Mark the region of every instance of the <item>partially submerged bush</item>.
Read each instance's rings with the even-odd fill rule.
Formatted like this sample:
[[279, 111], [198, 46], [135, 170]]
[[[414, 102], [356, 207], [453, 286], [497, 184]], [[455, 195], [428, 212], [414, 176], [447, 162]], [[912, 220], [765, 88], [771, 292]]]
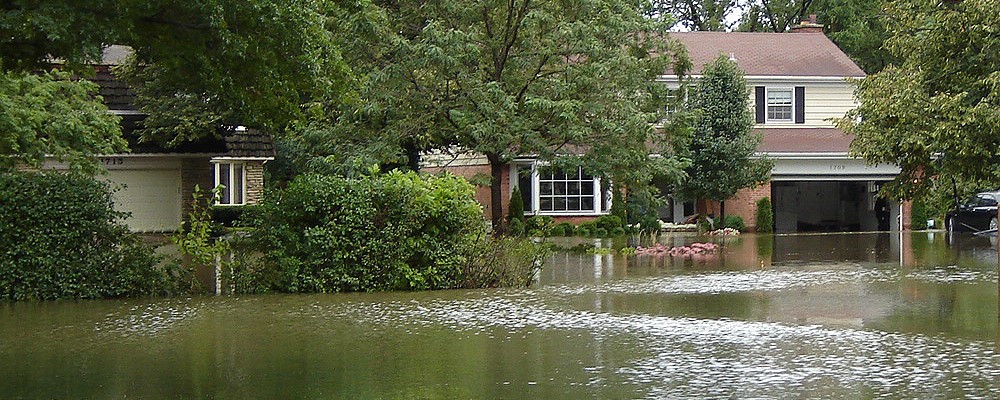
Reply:
[[745, 225], [742, 217], [734, 215], [727, 215], [724, 219], [723, 228], [728, 228], [739, 231], [743, 231], [745, 229]]
[[252, 239], [253, 245], [263, 253], [255, 272], [237, 271], [233, 274], [254, 281], [243, 286], [288, 292], [323, 292], [436, 289], [461, 287], [464, 283], [463, 270], [468, 264], [470, 251], [485, 235], [485, 224], [480, 206], [474, 199], [474, 187], [463, 179], [450, 175], [430, 176], [394, 171], [387, 174], [355, 178], [309, 175], [298, 176], [283, 192], [270, 192], [254, 218], [253, 225], [257, 228]]
[[0, 175], [0, 299], [10, 300], [120, 297], [175, 293], [182, 286], [173, 269], [157, 266], [160, 258], [154, 254], [152, 247], [144, 243], [122, 223], [126, 215], [113, 209], [112, 194], [108, 184], [87, 177], [55, 173], [14, 173]]
[[766, 233], [773, 232], [774, 223], [772, 206], [769, 197], [764, 197], [756, 202], [756, 213], [755, 224], [757, 232]]
[[535, 215], [525, 220], [525, 229], [527, 235], [537, 237], [550, 236], [550, 230], [554, 224], [554, 218], [550, 216]]
[[489, 238], [484, 238], [476, 243], [471, 249], [469, 261], [462, 270], [463, 277], [460, 287], [466, 288], [525, 287], [531, 284], [539, 270], [543, 260], [547, 254], [547, 250], [541, 245], [524, 238], [506, 237], [497, 239]]

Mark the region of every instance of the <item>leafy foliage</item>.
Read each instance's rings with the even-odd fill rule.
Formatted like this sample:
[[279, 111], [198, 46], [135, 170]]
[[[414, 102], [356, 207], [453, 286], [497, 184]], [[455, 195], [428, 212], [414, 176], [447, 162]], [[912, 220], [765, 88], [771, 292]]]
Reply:
[[0, 72], [0, 167], [0, 171], [13, 171], [20, 163], [38, 168], [47, 155], [68, 163], [74, 168], [92, 172], [96, 170], [97, 165], [90, 155], [119, 153], [127, 150], [127, 143], [121, 138], [117, 117], [108, 113], [106, 108], [96, 98], [97, 86], [85, 80], [72, 80], [68, 73], [53, 70], [48, 73], [30, 74], [22, 72]]
[[221, 192], [221, 187], [216, 187], [208, 196], [196, 185], [192, 195], [191, 210], [187, 219], [183, 222], [180, 230], [171, 239], [181, 254], [189, 257], [191, 263], [190, 268], [195, 269], [200, 267], [219, 268], [222, 259], [231, 249], [228, 242], [213, 234], [212, 205]]
[[394, 171], [388, 174], [349, 178], [329, 176], [304, 175], [293, 180], [285, 190], [267, 195], [255, 222], [254, 247], [265, 253], [256, 279], [264, 281], [268, 289], [289, 292], [325, 292], [454, 288], [461, 285], [463, 268], [467, 265], [469, 251], [485, 233], [481, 207], [473, 199], [473, 187], [462, 179], [450, 175], [436, 176], [421, 176], [415, 173]]
[[883, 193], [896, 198], [912, 198], [929, 188], [930, 176], [938, 174], [968, 181], [1000, 182], [1000, 155], [995, 150], [1000, 144], [1000, 73], [1000, 52], [994, 51], [1000, 44], [992, 16], [1000, 12], [1000, 3], [990, 0], [975, 0], [941, 3], [928, 0], [914, 1], [890, 1], [885, 10], [894, 17], [886, 47], [900, 62], [858, 82], [857, 96], [860, 105], [837, 122], [838, 126], [855, 137], [851, 145], [851, 155], [862, 157], [870, 164], [898, 164], [902, 171], [893, 181], [883, 187]]
[[[352, 125], [351, 136], [361, 129], [382, 142], [395, 143], [398, 149], [449, 149], [453, 146], [485, 155], [491, 166], [491, 209], [502, 209], [500, 184], [503, 169], [514, 157], [532, 153], [563, 168], [585, 167], [591, 175], [610, 176], [618, 184], [639, 184], [651, 173], [677, 170], [678, 159], [663, 151], [665, 157], [650, 159], [648, 143], [663, 143], [666, 135], [655, 135], [651, 124], [661, 119], [666, 88], [654, 79], [672, 65], [679, 74], [688, 69], [678, 44], [663, 40], [664, 24], [642, 17], [633, 1], [599, 0], [582, 2], [542, 1], [453, 0], [427, 3], [394, 3], [390, 9], [388, 26], [401, 27], [391, 40], [392, 50], [379, 55], [363, 83], [360, 100], [344, 120]], [[494, 226], [503, 232], [503, 214], [494, 213]]]
[[0, 300], [40, 300], [137, 296], [175, 293], [182, 289], [180, 276], [172, 268], [156, 266], [160, 259], [147, 244], [129, 231], [122, 221], [126, 216], [113, 210], [113, 202], [109, 186], [87, 177], [63, 174], [0, 173]]
[[827, 36], [867, 73], [876, 73], [889, 64], [896, 63], [898, 59], [889, 52], [883, 45], [889, 37], [888, 26], [895, 21], [894, 15], [884, 12], [886, 0], [814, 0], [812, 11], [818, 14], [818, 21], [824, 25]]
[[773, 232], [774, 226], [774, 220], [773, 211], [770, 199], [767, 197], [763, 197], [756, 202], [755, 223], [756, 231], [762, 233], [768, 233]]
[[745, 224], [742, 217], [734, 215], [728, 215], [724, 217], [722, 228], [729, 228], [734, 229], [738, 231], [743, 231], [745, 228]]
[[731, 197], [740, 189], [761, 184], [767, 180], [773, 164], [770, 160], [753, 157], [761, 136], [752, 132], [754, 121], [749, 106], [749, 92], [742, 72], [735, 62], [721, 56], [706, 66], [701, 77], [691, 93], [690, 107], [698, 113], [694, 132], [685, 150], [692, 161], [686, 171], [688, 178], [679, 187], [679, 192], [684, 198], [721, 200]]

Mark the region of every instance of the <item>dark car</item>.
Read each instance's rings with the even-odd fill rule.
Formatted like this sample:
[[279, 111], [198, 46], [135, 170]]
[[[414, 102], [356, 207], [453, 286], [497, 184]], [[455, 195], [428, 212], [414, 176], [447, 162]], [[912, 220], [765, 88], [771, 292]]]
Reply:
[[998, 199], [1000, 199], [1000, 192], [983, 192], [977, 194], [971, 199], [964, 204], [959, 205], [956, 209], [949, 212], [946, 217], [945, 225], [947, 230], [952, 232], [961, 231], [968, 231], [977, 232], [997, 228], [998, 208]]

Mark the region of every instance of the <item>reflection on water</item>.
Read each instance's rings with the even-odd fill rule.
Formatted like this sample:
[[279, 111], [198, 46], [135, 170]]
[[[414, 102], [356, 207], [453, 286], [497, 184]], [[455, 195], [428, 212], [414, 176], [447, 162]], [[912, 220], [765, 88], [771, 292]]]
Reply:
[[[997, 352], [997, 253], [988, 239], [920, 232], [911, 234], [864, 234], [756, 236], [711, 239], [723, 245], [719, 254], [694, 258], [633, 256], [556, 251], [533, 289], [329, 295], [267, 296], [0, 305], [0, 377], [0, 397], [53, 398], [163, 397], [276, 398], [843, 398], [897, 397], [902, 398], [992, 398], [1000, 386], [1000, 356]], [[558, 245], [569, 248], [581, 242], [619, 248], [630, 243], [560, 238]], [[677, 234], [659, 239], [668, 245], [681, 245], [705, 239]]]

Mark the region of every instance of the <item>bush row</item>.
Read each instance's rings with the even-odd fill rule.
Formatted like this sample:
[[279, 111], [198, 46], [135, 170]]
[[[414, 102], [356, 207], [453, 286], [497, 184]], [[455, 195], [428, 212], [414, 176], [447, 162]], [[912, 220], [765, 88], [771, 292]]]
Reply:
[[0, 299], [13, 300], [122, 297], [177, 293], [184, 286], [176, 269], [158, 265], [160, 258], [155, 255], [152, 247], [130, 232], [123, 222], [125, 214], [114, 211], [112, 193], [108, 184], [86, 177], [60, 173], [36, 173], [20, 172], [0, 175]]
[[436, 176], [394, 171], [389, 173], [351, 178], [314, 175], [303, 175], [294, 179], [285, 190], [268, 193], [262, 205], [246, 216], [248, 225], [255, 228], [247, 244], [263, 254], [259, 259], [235, 268], [234, 277], [238, 291], [324, 292], [437, 289], [517, 284], [529, 282], [539, 264], [538, 253], [530, 244], [496, 241], [488, 238], [481, 207], [474, 199], [474, 187], [463, 179], [452, 175]]

